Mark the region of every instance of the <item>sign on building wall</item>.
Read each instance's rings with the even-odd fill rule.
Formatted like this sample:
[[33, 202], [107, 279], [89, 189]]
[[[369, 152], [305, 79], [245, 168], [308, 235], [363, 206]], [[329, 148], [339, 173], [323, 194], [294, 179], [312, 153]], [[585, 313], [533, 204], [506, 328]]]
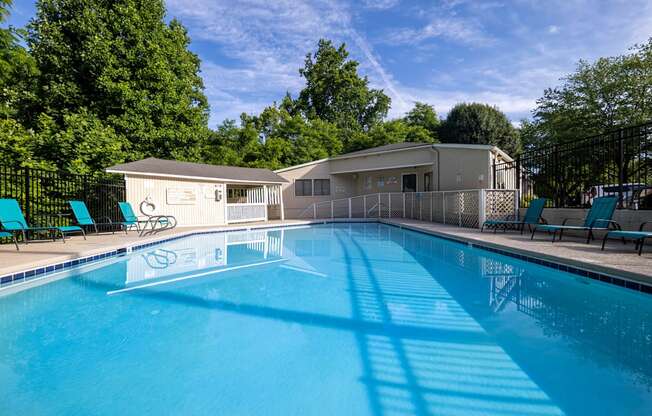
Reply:
[[197, 198], [197, 193], [195, 188], [185, 188], [171, 187], [166, 189], [166, 199], [168, 205], [192, 205], [196, 204]]

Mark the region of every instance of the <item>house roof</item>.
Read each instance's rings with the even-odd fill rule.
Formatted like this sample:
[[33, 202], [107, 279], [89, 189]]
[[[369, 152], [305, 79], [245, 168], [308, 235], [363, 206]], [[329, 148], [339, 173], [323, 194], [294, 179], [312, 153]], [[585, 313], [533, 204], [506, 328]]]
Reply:
[[298, 165], [292, 166], [274, 171], [280, 173], [315, 164], [327, 162], [331, 160], [335, 160], [368, 156], [393, 152], [397, 152], [422, 148], [439, 149], [449, 148], [464, 149], [486, 150], [498, 155], [506, 162], [510, 162], [514, 160], [506, 153], [496, 146], [483, 144], [439, 143], [434, 144], [428, 143], [403, 142], [401, 143], [395, 143], [352, 152], [336, 156], [326, 159], [322, 159]]
[[347, 153], [331, 158], [336, 159], [352, 157], [368, 155], [371, 154], [388, 152], [392, 151], [405, 150], [413, 148], [426, 147], [432, 146], [433, 145], [428, 143], [406, 142], [399, 143], [394, 143], [375, 147], [352, 152]]
[[147, 175], [182, 178], [189, 179], [206, 179], [240, 183], [287, 183], [285, 179], [268, 169], [236, 167], [185, 162], [176, 161], [153, 158], [148, 158], [142, 160], [121, 164], [107, 168], [105, 172], [114, 173], [138, 175]]

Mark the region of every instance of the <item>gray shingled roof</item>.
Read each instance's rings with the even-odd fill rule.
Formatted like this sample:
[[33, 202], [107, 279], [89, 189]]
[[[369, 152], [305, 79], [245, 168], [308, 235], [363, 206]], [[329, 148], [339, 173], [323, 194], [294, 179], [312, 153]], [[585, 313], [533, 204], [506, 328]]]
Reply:
[[106, 169], [108, 173], [134, 173], [159, 175], [180, 176], [213, 179], [266, 183], [284, 183], [288, 181], [271, 171], [267, 169], [225, 166], [184, 162], [151, 158], [141, 160], [117, 165]]
[[343, 157], [356, 156], [367, 154], [396, 150], [400, 150], [415, 147], [427, 146], [430, 144], [426, 143], [406, 142], [402, 142], [400, 143], [395, 143], [366, 149], [352, 152], [340, 155], [333, 158], [335, 159]]

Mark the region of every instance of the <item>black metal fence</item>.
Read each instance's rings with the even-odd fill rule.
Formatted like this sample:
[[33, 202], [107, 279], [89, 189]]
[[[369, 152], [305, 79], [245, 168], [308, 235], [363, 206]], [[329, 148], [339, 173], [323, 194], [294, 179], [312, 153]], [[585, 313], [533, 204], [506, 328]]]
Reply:
[[18, 201], [28, 222], [34, 225], [50, 225], [57, 226], [71, 224], [72, 220], [68, 200], [81, 200], [85, 202], [93, 218], [108, 217], [113, 221], [119, 220], [119, 211], [117, 203], [125, 200], [126, 190], [124, 180], [113, 177], [104, 177], [100, 178], [87, 175], [77, 175], [59, 171], [52, 171], [0, 165], [0, 198], [12, 198]]
[[526, 207], [532, 199], [539, 197], [549, 198], [548, 206], [556, 208], [585, 208], [591, 205], [593, 198], [610, 195], [619, 196], [619, 208], [634, 209], [652, 209], [652, 122], [566, 143], [549, 146], [524, 152], [513, 162], [493, 163], [493, 188], [519, 189], [521, 193], [521, 206]]

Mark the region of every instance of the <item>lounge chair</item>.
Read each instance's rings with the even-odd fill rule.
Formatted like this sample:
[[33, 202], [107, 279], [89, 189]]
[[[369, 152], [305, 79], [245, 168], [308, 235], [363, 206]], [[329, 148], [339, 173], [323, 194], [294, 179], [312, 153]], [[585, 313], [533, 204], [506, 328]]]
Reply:
[[19, 246], [18, 245], [17, 240], [14, 234], [7, 232], [0, 232], [0, 238], [10, 238], [12, 239], [17, 251], [19, 250]]
[[481, 230], [483, 233], [484, 227], [493, 228], [495, 233], [500, 226], [505, 230], [510, 226], [520, 230], [522, 235], [526, 224], [531, 229], [532, 225], [539, 224], [542, 220], [545, 225], [545, 221], [541, 216], [542, 212], [547, 201], [547, 198], [540, 198], [531, 201], [523, 219], [518, 219], [518, 217], [514, 220], [488, 220], [483, 223]]
[[[141, 236], [146, 233], [148, 234], [173, 228], [176, 226], [177, 222], [175, 217], [168, 215], [158, 215], [148, 216], [143, 219], [136, 216], [129, 202], [119, 202], [119, 207], [124, 219], [125, 220], [120, 223], [124, 228], [126, 234], [128, 229], [135, 226]], [[151, 227], [147, 230], [148, 225]], [[157, 225], [161, 227], [157, 229]], [[141, 228], [141, 223], [144, 226]]]
[[53, 241], [56, 241], [56, 236], [57, 232], [61, 237], [64, 244], [65, 242], [65, 235], [72, 233], [80, 233], [86, 238], [84, 230], [79, 226], [57, 226], [35, 227], [29, 226], [26, 221], [18, 203], [15, 199], [0, 199], [0, 217], [1, 231], [9, 233], [15, 238], [17, 234], [21, 235], [25, 244], [28, 244], [28, 232], [39, 232], [46, 231], [52, 233]]
[[93, 226], [95, 233], [99, 233], [98, 226], [111, 226], [111, 232], [114, 233], [115, 229], [114, 227], [116, 224], [112, 222], [110, 218], [104, 216], [101, 220], [105, 222], [97, 222], [92, 218], [88, 209], [86, 205], [83, 201], [68, 201], [72, 211], [75, 218], [76, 223], [81, 227], [88, 226]]
[[604, 250], [607, 239], [612, 238], [622, 238], [624, 243], [626, 239], [630, 239], [635, 241], [635, 249], [638, 250], [639, 257], [642, 253], [642, 250], [645, 243], [645, 239], [652, 238], [652, 231], [642, 231], [648, 222], [643, 222], [640, 226], [638, 231], [633, 231], [613, 230], [606, 233], [603, 239], [602, 246], [601, 250]]
[[583, 231], [587, 232], [587, 245], [593, 237], [593, 231], [598, 230], [609, 230], [609, 226], [613, 226], [620, 231], [620, 225], [616, 222], [611, 220], [617, 204], [618, 198], [613, 195], [608, 197], [601, 197], [593, 199], [593, 204], [586, 216], [582, 225], [573, 226], [565, 224], [569, 221], [578, 219], [568, 218], [564, 220], [561, 225], [557, 225], [539, 224], [534, 226], [531, 237], [533, 240], [536, 230], [552, 232], [553, 236], [553, 243], [556, 237], [557, 232], [559, 232], [559, 240], [561, 241], [564, 230]]

